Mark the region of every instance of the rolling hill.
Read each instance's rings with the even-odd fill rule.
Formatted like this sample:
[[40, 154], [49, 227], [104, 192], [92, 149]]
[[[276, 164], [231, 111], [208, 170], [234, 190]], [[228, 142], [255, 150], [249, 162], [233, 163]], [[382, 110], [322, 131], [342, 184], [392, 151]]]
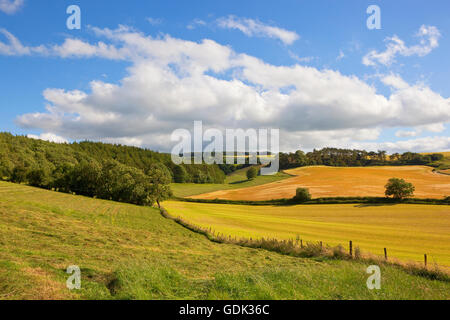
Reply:
[[[305, 259], [292, 257], [262, 250], [211, 242], [201, 235], [190, 231], [170, 220], [163, 218], [156, 209], [59, 193], [0, 181], [0, 299], [449, 299], [450, 283], [433, 280], [407, 273], [404, 269], [382, 264], [382, 290], [368, 290], [366, 286], [368, 264], [363, 262], [326, 259]], [[69, 265], [78, 265], [81, 269], [81, 290], [68, 290], [65, 285], [68, 275], [65, 271]]]

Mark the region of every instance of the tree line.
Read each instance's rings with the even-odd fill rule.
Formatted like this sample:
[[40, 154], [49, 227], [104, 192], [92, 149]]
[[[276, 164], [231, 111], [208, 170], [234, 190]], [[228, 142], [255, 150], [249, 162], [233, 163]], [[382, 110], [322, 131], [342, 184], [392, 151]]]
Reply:
[[280, 169], [287, 169], [297, 167], [313, 165], [319, 165], [345, 167], [356, 166], [371, 166], [394, 165], [431, 165], [436, 161], [442, 160], [445, 157], [441, 154], [436, 154], [424, 155], [410, 152], [406, 152], [402, 154], [396, 153], [388, 156], [386, 151], [370, 152], [362, 150], [331, 148], [324, 148], [320, 150], [315, 149], [311, 152], [306, 153], [300, 150], [293, 153], [280, 153]]
[[35, 171], [40, 168], [46, 180], [54, 178], [63, 167], [73, 167], [83, 162], [100, 165], [111, 160], [128, 167], [138, 169], [144, 172], [148, 171], [152, 164], [159, 163], [167, 169], [173, 182], [192, 183], [223, 183], [225, 179], [225, 172], [217, 165], [198, 164], [194, 165], [175, 165], [171, 160], [170, 154], [157, 152], [142, 148], [120, 145], [107, 144], [96, 142], [86, 142], [59, 144], [33, 139], [23, 136], [15, 136], [9, 133], [0, 133], [0, 178], [9, 181], [15, 168], [18, 167], [26, 171]]
[[[170, 182], [183, 183], [224, 183], [225, 175], [250, 164], [233, 165], [229, 164], [207, 164], [177, 165], [172, 162], [170, 154], [156, 152], [136, 147], [90, 142], [68, 143], [60, 144], [13, 135], [9, 133], [0, 133], [0, 179], [21, 183], [27, 183], [33, 186], [94, 197], [132, 203], [140, 205], [151, 205], [167, 198], [171, 194], [169, 186]], [[294, 153], [280, 153], [280, 170], [296, 167], [312, 165], [349, 166], [431, 164], [442, 159], [442, 154], [423, 155], [409, 152], [387, 156], [386, 151], [370, 152], [359, 150], [325, 148], [306, 153], [300, 150]], [[249, 179], [254, 179], [258, 172], [248, 171]]]
[[0, 133], [0, 179], [18, 183], [27, 183], [32, 186], [64, 192], [141, 205], [153, 205], [171, 196], [171, 191], [169, 186], [170, 182], [191, 183], [223, 183], [225, 179], [225, 174], [218, 165], [175, 165], [171, 160], [170, 154], [161, 153], [135, 147], [91, 142], [69, 143], [60, 144], [39, 140], [32, 139], [24, 136], [15, 136], [9, 133]]
[[67, 164], [57, 165], [54, 171], [50, 174], [41, 168], [34, 168], [28, 169], [21, 165], [14, 167], [10, 180], [11, 182], [20, 183], [26, 182], [32, 186], [63, 192], [140, 205], [145, 205], [152, 206], [155, 202], [159, 206], [161, 201], [169, 198], [172, 194], [169, 185], [171, 181], [171, 177], [170, 173], [166, 167], [160, 163], [152, 163], [146, 171], [136, 168], [124, 165], [114, 160], [107, 160], [101, 164], [95, 160], [90, 162], [84, 160], [73, 166]]

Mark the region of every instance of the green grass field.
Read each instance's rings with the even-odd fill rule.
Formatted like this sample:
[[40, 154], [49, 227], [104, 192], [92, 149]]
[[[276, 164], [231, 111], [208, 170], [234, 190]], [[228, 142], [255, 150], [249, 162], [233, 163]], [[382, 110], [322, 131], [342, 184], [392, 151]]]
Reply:
[[450, 169], [450, 151], [446, 151], [448, 152], [437, 152], [444, 155], [444, 159], [435, 162], [432, 164], [438, 168], [438, 169], [442, 170], [446, 170]]
[[170, 201], [163, 205], [172, 216], [179, 216], [193, 224], [213, 229], [226, 235], [249, 238], [261, 238], [294, 239], [299, 236], [305, 241], [322, 241], [332, 246], [341, 245], [347, 246], [350, 240], [364, 252], [382, 255], [384, 248], [388, 248], [389, 255], [406, 261], [423, 261], [423, 254], [427, 254], [430, 260], [442, 265], [450, 266], [450, 210], [448, 206], [438, 205], [370, 205], [343, 204], [323, 205], [277, 206], [256, 206], [194, 203]]
[[[155, 209], [58, 193], [0, 181], [0, 299], [446, 299], [450, 298], [450, 283], [432, 280], [409, 274], [399, 267], [382, 265], [382, 290], [370, 291], [366, 286], [368, 263], [323, 259], [304, 259], [285, 256], [267, 251], [211, 242], [203, 236], [192, 232], [165, 218]], [[68, 275], [64, 272], [69, 265], [79, 265], [82, 272], [82, 290], [70, 291], [64, 286]]]
[[200, 194], [212, 192], [220, 190], [226, 190], [250, 187], [278, 181], [291, 177], [290, 175], [280, 172], [274, 175], [270, 176], [258, 176], [254, 179], [249, 181], [246, 176], [246, 173], [249, 168], [243, 168], [227, 176], [224, 184], [202, 184], [184, 183], [182, 184], [178, 183], [174, 183], [170, 186], [173, 192], [175, 197], [187, 197]]

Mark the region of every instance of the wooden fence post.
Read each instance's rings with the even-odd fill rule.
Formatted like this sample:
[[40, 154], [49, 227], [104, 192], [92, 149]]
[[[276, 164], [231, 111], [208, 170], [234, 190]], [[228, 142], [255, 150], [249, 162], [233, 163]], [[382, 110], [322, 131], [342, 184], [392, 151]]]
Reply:
[[427, 266], [427, 254], [424, 254], [424, 263], [426, 269]]
[[353, 255], [353, 250], [352, 241], [350, 241], [349, 244], [349, 252], [351, 258]]
[[385, 247], [384, 250], [385, 260], [388, 260], [387, 251], [387, 250]]
[[321, 251], [323, 248], [323, 243], [324, 242], [320, 241], [320, 245]]
[[302, 250], [303, 248], [303, 240], [301, 238], [300, 242]]

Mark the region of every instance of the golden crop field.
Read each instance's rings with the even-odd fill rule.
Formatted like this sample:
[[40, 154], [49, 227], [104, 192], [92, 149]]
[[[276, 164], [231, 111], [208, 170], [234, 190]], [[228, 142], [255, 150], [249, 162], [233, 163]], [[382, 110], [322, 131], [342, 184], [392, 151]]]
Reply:
[[432, 168], [424, 166], [394, 166], [372, 167], [334, 167], [313, 166], [292, 169], [285, 172], [295, 177], [271, 183], [242, 189], [224, 190], [193, 196], [191, 198], [202, 199], [250, 200], [268, 200], [286, 198], [292, 198], [295, 194], [296, 189], [301, 187], [308, 188], [314, 198], [322, 197], [349, 196], [384, 196], [385, 186], [388, 180], [393, 177], [402, 178], [414, 185], [416, 189], [414, 196], [418, 198], [442, 198], [450, 195], [450, 176], [433, 172]]
[[388, 250], [388, 255], [407, 261], [423, 261], [423, 255], [428, 253], [429, 261], [437, 263], [441, 265], [450, 266], [450, 210], [448, 206], [430, 205], [359, 205], [351, 204], [280, 206], [259, 206], [211, 204], [168, 201], [163, 204], [172, 216], [180, 217], [193, 224], [212, 229], [225, 235], [249, 238], [260, 238], [295, 239], [298, 235], [305, 241], [322, 241], [327, 244], [333, 246], [341, 244], [347, 248], [350, 240], [364, 252], [382, 255], [385, 246]]

